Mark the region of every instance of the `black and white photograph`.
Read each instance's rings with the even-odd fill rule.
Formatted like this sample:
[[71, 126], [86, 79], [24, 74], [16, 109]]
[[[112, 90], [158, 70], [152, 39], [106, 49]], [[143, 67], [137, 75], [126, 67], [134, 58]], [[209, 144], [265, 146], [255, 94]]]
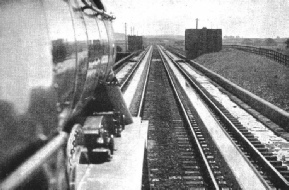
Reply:
[[0, 0], [0, 190], [281, 190], [289, 190], [289, 0]]

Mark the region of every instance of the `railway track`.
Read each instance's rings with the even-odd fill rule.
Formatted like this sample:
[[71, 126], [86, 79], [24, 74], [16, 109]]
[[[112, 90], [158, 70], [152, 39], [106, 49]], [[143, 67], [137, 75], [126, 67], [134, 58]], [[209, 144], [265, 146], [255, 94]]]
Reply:
[[[264, 180], [268, 184], [268, 188], [288, 189], [289, 185], [288, 180], [289, 179], [288, 172], [288, 163], [285, 158], [286, 154], [286, 147], [288, 142], [277, 136], [271, 131], [260, 123], [257, 119], [249, 116], [249, 114], [242, 112], [242, 116], [235, 113], [229, 108], [228, 103], [220, 98], [220, 95], [216, 95], [216, 86], [214, 90], [211, 83], [200, 74], [196, 74], [193, 68], [183, 60], [170, 53], [167, 53], [168, 59], [174, 63], [185, 76], [185, 77], [203, 99], [210, 108], [211, 111], [219, 122], [231, 137], [235, 143], [258, 171]], [[283, 152], [279, 148], [285, 147]], [[232, 106], [236, 109], [237, 105], [236, 104]], [[268, 138], [265, 141], [264, 138]]]
[[124, 92], [129, 84], [129, 82], [132, 77], [136, 71], [142, 61], [147, 53], [149, 49], [148, 47], [145, 51], [139, 53], [134, 56], [131, 57], [127, 60], [122, 63], [118, 68], [114, 70], [119, 81], [122, 92]]
[[180, 93], [180, 89], [174, 85], [173, 78], [170, 73], [168, 66], [163, 65], [163, 58], [155, 48], [153, 51], [151, 66], [147, 89], [145, 97], [143, 113], [143, 119], [149, 120], [150, 124], [148, 134], [148, 150], [147, 157], [149, 176], [149, 184], [151, 189], [186, 189], [190, 188], [205, 189], [229, 189], [234, 186], [233, 180], [226, 176], [220, 162], [216, 158], [214, 154], [214, 148], [206, 139], [199, 127], [193, 115], [180, 99], [184, 98]]
[[[148, 147], [146, 155], [147, 177], [147, 186], [143, 189], [257, 189], [287, 189], [288, 171], [276, 154], [257, 138], [255, 134], [240, 122], [227, 106], [219, 102], [213, 88], [208, 81], [192, 72], [192, 68], [181, 59], [161, 48], [154, 48], [150, 62], [134, 61], [134, 65], [129, 62], [115, 75], [130, 79], [120, 79], [121, 84], [123, 80], [130, 84], [133, 78], [140, 78], [132, 99], [130, 103], [130, 110], [133, 116], [140, 117], [145, 120], [149, 120]], [[145, 52], [136, 57], [146, 60], [150, 58], [151, 51], [149, 47]], [[208, 118], [208, 115], [204, 116], [199, 112], [204, 112], [204, 106], [208, 109], [213, 119]], [[129, 86], [124, 91], [124, 97], [131, 92]], [[197, 95], [191, 95], [188, 91], [195, 91]], [[205, 102], [203, 107], [198, 101]], [[222, 132], [214, 131], [217, 127]], [[181, 74], [184, 79], [179, 79]], [[210, 120], [215, 120], [216, 125]], [[195, 96], [200, 98], [191, 98]]]

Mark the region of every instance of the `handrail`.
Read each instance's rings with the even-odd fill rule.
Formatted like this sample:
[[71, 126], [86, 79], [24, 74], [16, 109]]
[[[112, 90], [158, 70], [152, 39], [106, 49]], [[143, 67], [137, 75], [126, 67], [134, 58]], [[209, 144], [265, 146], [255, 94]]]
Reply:
[[7, 177], [2, 183], [1, 181], [0, 188], [2, 190], [15, 189], [31, 176], [40, 167], [58, 150], [65, 145], [66, 142], [68, 137], [68, 134], [64, 132], [60, 132], [60, 133], [32, 156]]

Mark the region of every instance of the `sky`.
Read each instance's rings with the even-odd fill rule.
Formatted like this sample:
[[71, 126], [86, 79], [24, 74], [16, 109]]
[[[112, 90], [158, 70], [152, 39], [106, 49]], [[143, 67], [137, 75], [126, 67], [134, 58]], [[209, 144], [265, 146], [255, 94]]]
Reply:
[[186, 29], [196, 27], [196, 17], [199, 21], [198, 28], [221, 28], [224, 36], [237, 36], [251, 38], [264, 38], [289, 37], [289, 0], [102, 0], [106, 5], [108, 12], [112, 12], [116, 17], [114, 24], [115, 32], [124, 33], [125, 23], [127, 23], [128, 34], [131, 34], [131, 27], [134, 27], [134, 34], [143, 35], [166, 35], [170, 34], [177, 35], [184, 35]]

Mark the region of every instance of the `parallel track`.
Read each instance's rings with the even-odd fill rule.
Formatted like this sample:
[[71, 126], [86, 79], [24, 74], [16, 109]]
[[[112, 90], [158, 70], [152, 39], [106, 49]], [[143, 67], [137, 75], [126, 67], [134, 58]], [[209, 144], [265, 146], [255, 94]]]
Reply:
[[[123, 79], [124, 80], [119, 81], [121, 90], [123, 93], [126, 90], [127, 86], [128, 85], [130, 80], [134, 74], [140, 64], [144, 58], [147, 53], [149, 49], [148, 47], [142, 54], [136, 62], [132, 68]], [[119, 72], [119, 71], [120, 70], [116, 71]]]
[[[215, 99], [210, 94], [210, 93], [203, 88], [194, 78], [189, 75], [187, 71], [183, 68], [176, 62], [171, 58], [171, 60], [179, 69], [185, 76], [186, 78], [204, 100], [221, 123], [223, 124], [224, 128], [232, 138], [238, 145], [251, 161], [253, 164], [259, 171], [270, 185], [277, 188], [284, 189], [289, 189], [289, 185], [288, 181], [289, 177], [289, 172], [286, 166], [282, 165], [282, 162], [277, 160], [277, 156], [275, 155], [263, 144], [247, 129], [233, 116], [232, 116], [228, 110]], [[185, 61], [180, 59], [181, 63], [185, 63]]]

